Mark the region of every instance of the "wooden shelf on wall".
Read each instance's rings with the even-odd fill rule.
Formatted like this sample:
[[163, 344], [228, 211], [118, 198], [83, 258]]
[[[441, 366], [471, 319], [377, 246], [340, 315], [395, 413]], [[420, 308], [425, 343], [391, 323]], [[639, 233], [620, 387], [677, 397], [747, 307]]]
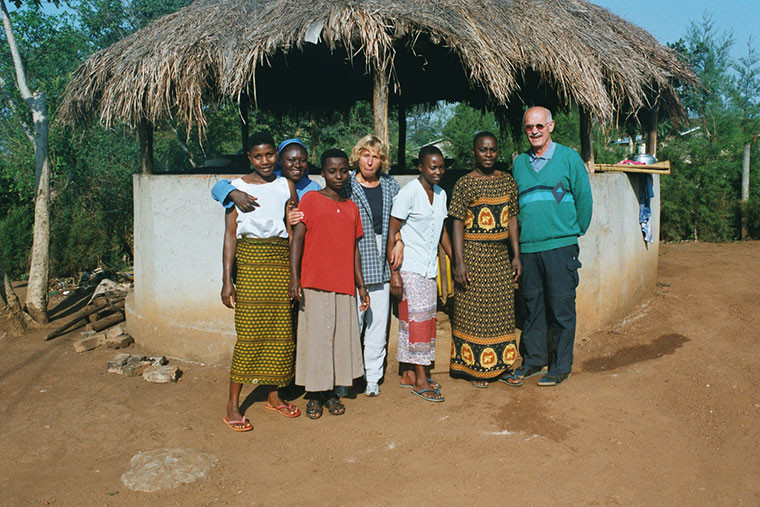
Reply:
[[670, 161], [662, 161], [654, 164], [646, 165], [631, 165], [609, 164], [594, 164], [594, 172], [618, 172], [639, 173], [662, 174], [670, 174]]

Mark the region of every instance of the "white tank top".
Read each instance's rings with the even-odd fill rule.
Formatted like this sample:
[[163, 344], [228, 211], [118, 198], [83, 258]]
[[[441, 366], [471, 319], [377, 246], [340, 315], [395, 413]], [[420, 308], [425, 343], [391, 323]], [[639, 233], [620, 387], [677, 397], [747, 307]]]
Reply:
[[262, 184], [249, 184], [238, 178], [232, 181], [232, 185], [256, 198], [259, 205], [252, 212], [244, 213], [238, 207], [237, 226], [237, 237], [247, 236], [257, 238], [288, 237], [287, 231], [284, 220], [286, 203], [290, 198], [290, 192], [286, 177], [277, 177], [274, 181]]

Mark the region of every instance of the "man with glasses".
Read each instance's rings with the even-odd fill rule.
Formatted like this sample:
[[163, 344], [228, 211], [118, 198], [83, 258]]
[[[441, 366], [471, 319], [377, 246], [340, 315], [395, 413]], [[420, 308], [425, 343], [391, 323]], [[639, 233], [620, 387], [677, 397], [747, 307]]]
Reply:
[[[572, 368], [576, 321], [575, 296], [578, 283], [579, 254], [578, 237], [586, 232], [592, 216], [592, 196], [588, 177], [581, 157], [572, 149], [551, 141], [554, 128], [551, 112], [543, 107], [531, 107], [524, 115], [524, 130], [531, 146], [530, 150], [518, 156], [514, 162], [514, 177], [518, 186], [520, 210], [519, 214], [521, 259], [523, 270], [519, 285], [526, 304], [526, 316], [521, 339], [522, 366], [501, 380], [508, 385], [517, 387], [522, 385], [525, 379], [541, 374], [544, 366], [548, 365], [548, 371], [538, 382], [538, 386], [551, 386], [559, 384], [568, 378]], [[552, 350], [549, 356], [546, 331], [551, 330]]]

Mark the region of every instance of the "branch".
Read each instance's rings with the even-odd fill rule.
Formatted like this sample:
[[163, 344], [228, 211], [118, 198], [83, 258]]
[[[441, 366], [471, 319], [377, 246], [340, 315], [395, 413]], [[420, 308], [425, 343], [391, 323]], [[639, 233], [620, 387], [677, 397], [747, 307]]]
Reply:
[[178, 133], [175, 127], [170, 123], [168, 123], [169, 127], [174, 134], [176, 141], [183, 152], [187, 154], [190, 163], [193, 168], [197, 168], [197, 165], [194, 160], [192, 154], [186, 144], [181, 138]]
[[24, 101], [32, 99], [32, 94], [28, 87], [24, 70], [18, 50], [15, 37], [13, 33], [8, 11], [4, 0], [0, 0], [0, 10], [2, 15], [2, 19], [12, 57], [15, 69], [18, 87]]

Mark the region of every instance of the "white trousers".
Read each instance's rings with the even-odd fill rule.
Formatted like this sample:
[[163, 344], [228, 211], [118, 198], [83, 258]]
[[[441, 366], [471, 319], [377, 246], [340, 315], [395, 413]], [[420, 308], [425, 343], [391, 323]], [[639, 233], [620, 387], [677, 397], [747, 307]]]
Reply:
[[[366, 323], [364, 335], [364, 360], [365, 376], [368, 383], [378, 383], [383, 375], [383, 366], [387, 349], [387, 334], [390, 308], [390, 285], [388, 281], [384, 283], [370, 284], [366, 286], [370, 297], [370, 307], [364, 311], [359, 311], [359, 329]], [[385, 252], [385, 248], [382, 244], [382, 235], [376, 235], [379, 252]], [[361, 304], [361, 300], [357, 292], [357, 304]]]

